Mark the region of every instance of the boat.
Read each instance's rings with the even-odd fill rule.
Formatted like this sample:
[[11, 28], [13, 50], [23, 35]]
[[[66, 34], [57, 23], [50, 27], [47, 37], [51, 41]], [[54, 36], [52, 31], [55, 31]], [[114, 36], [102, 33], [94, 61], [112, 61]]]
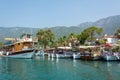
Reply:
[[73, 56], [73, 52], [65, 51], [64, 52], [60, 52], [56, 54], [56, 58], [58, 59], [59, 58], [64, 58], [62, 59], [67, 58], [72, 58]]
[[108, 44], [106, 47], [106, 44], [104, 48], [102, 48], [102, 58], [107, 61], [113, 61], [120, 60], [119, 46], [114, 46], [110, 44], [109, 43], [109, 47]]
[[4, 45], [3, 50], [4, 48], [4, 51], [2, 55], [2, 57], [17, 58], [21, 58], [26, 59], [30, 58], [28, 59], [33, 58], [34, 55], [37, 51], [35, 47], [36, 47], [38, 41], [37, 38], [32, 38], [32, 35], [30, 34], [23, 34], [18, 38], [8, 38], [4, 39], [7, 40]]
[[81, 55], [81, 60], [92, 60], [92, 57], [90, 52], [88, 51], [84, 51], [86, 52], [82, 52]]
[[37, 56], [44, 56], [44, 52], [41, 48], [41, 50], [38, 50], [37, 53], [34, 54]]
[[102, 58], [107, 61], [115, 61], [120, 59], [119, 53], [107, 52], [108, 51], [104, 52], [103, 53]]
[[101, 60], [101, 56], [100, 47], [98, 46], [93, 46], [95, 47], [91, 46], [93, 47], [82, 48], [82, 50], [80, 51], [82, 51], [81, 55], [81, 59], [84, 60], [94, 60], [92, 61], [97, 60]]
[[48, 53], [48, 57], [51, 58], [56, 58], [56, 54], [54, 53]]
[[92, 56], [92, 60], [101, 60], [102, 59], [101, 54], [101, 52], [99, 48], [97, 48], [93, 50], [92, 53], [91, 58]]
[[81, 55], [81, 53], [73, 53], [73, 59], [80, 59]]
[[15, 52], [5, 52], [7, 53], [3, 55], [3, 57], [14, 58], [22, 58], [26, 59], [33, 58], [33, 56], [36, 51], [32, 49], [28, 50], [24, 50]]
[[50, 48], [46, 50], [47, 53], [49, 58], [56, 58], [55, 49], [54, 48]]
[[73, 59], [80, 59], [81, 57], [81, 52], [79, 51], [75, 51], [77, 50], [73, 51]]
[[72, 51], [71, 47], [57, 47], [57, 49], [49, 49], [48, 53], [48, 57], [53, 58], [58, 58], [56, 59], [61, 58], [72, 58], [72, 53], [71, 49]]

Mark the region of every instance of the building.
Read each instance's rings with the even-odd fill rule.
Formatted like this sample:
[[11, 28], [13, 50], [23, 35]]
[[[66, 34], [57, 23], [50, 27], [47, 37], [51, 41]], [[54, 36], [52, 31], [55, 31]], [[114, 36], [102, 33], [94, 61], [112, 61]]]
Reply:
[[106, 33], [102, 38], [102, 39], [106, 39], [106, 43], [115, 44], [117, 43], [117, 37], [115, 36], [108, 36]]

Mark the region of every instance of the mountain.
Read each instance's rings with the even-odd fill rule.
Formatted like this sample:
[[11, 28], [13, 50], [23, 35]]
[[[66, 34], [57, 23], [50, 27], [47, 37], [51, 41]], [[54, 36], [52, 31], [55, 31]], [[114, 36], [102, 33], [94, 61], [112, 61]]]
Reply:
[[[79, 34], [80, 32], [89, 27], [94, 26], [99, 27], [104, 29], [104, 32], [102, 32], [110, 35], [114, 34], [115, 30], [118, 28], [120, 28], [120, 15], [115, 15], [117, 16], [112, 16], [105, 18], [99, 20], [94, 22], [88, 22], [82, 23], [76, 26], [72, 26], [68, 27], [64, 26], [58, 26], [49, 28], [49, 29], [51, 29], [55, 34], [58, 38], [63, 36], [67, 36], [71, 33]], [[34, 35], [35, 37], [35, 35], [39, 29], [42, 29], [40, 28], [35, 28], [19, 27], [0, 27], [0, 41], [3, 41], [3, 38], [6, 37], [19, 37], [19, 35], [21, 35], [23, 33], [33, 33]], [[48, 29], [48, 28], [44, 28], [44, 29]]]
[[19, 27], [0, 27], [0, 41], [1, 41], [5, 40], [3, 39], [7, 37], [8, 38], [13, 38], [18, 37], [23, 33], [33, 33], [35, 36], [35, 32], [36, 33], [38, 29], [37, 28], [33, 28]]
[[58, 37], [60, 37], [64, 35], [66, 35], [66, 36], [70, 34], [71, 33], [79, 34], [80, 32], [89, 27], [94, 26], [101, 28], [105, 29], [104, 30], [103, 34], [104, 32], [104, 34], [113, 35], [116, 29], [120, 28], [120, 15], [115, 15], [117, 16], [112, 16], [105, 18], [99, 20], [94, 22], [88, 22], [82, 23], [77, 26], [73, 26], [67, 27], [63, 26], [59, 26], [51, 28], [52, 31], [55, 32]]
[[83, 23], [77, 26], [80, 27], [87, 28], [91, 26], [96, 26], [104, 29], [104, 33], [111, 35], [114, 34], [115, 30], [118, 28], [120, 28], [120, 15], [115, 15], [117, 16], [112, 16], [105, 18], [99, 20], [95, 22], [89, 22]]

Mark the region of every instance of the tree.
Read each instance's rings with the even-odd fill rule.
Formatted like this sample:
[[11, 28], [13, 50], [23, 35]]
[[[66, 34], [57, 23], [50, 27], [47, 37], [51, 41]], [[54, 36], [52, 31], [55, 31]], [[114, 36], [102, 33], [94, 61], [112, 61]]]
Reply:
[[96, 35], [100, 35], [103, 31], [103, 29], [102, 28], [98, 28], [94, 26], [92, 26], [86, 29], [80, 34], [80, 39], [81, 37], [80, 42], [82, 44], [84, 44], [85, 41], [88, 40], [92, 42], [94, 41]]
[[98, 28], [94, 26], [90, 27], [85, 30], [88, 32], [90, 41], [92, 42], [95, 38], [94, 39], [95, 35], [100, 35], [103, 31], [103, 29], [102, 28]]
[[78, 37], [81, 37], [77, 39], [81, 40], [80, 41], [80, 44], [84, 44], [88, 37], [89, 37], [88, 32], [84, 30]]
[[67, 38], [68, 37], [65, 36], [61, 37], [58, 39], [58, 43], [59, 45], [57, 46], [66, 46], [67, 44]]
[[36, 35], [38, 37], [38, 41], [40, 45], [41, 45], [45, 48], [47, 47], [45, 46], [50, 46], [54, 43], [55, 37], [54, 33], [49, 29], [45, 30], [42, 29], [38, 31]]
[[0, 50], [3, 46], [3, 42], [0, 42]]
[[100, 44], [105, 44], [107, 41], [107, 39], [102, 39], [98, 42], [100, 42]]
[[77, 36], [73, 33], [71, 33], [68, 37], [68, 43], [70, 43], [72, 47], [76, 45], [77, 43]]
[[120, 39], [120, 28], [118, 28], [115, 32], [115, 34], [113, 35], [117, 36], [118, 39]]

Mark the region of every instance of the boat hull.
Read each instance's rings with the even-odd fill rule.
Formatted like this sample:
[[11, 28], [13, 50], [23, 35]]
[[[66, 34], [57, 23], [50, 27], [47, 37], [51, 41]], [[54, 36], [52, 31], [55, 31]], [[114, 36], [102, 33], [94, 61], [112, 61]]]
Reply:
[[95, 60], [96, 61], [97, 60], [101, 60], [102, 59], [101, 56], [93, 56], [92, 58], [93, 62]]
[[67, 58], [72, 58], [72, 55], [68, 55], [62, 54], [56, 54], [56, 58], [64, 58], [62, 59]]
[[[35, 53], [35, 50], [28, 50], [24, 51], [26, 50], [22, 51], [10, 54], [4, 55], [3, 56], [3, 57], [14, 58], [29, 59], [33, 58], [33, 57]], [[17, 53], [18, 53], [18, 54], [17, 55]]]
[[37, 51], [39, 52], [35, 53], [36, 56], [44, 56], [44, 51]]
[[91, 55], [81, 55], [81, 60], [92, 60], [92, 59]]
[[82, 54], [73, 54], [73, 59], [80, 59], [81, 55]]
[[102, 59], [109, 61], [114, 61], [119, 59], [115, 56], [113, 55], [106, 55], [102, 57], [104, 58]]

